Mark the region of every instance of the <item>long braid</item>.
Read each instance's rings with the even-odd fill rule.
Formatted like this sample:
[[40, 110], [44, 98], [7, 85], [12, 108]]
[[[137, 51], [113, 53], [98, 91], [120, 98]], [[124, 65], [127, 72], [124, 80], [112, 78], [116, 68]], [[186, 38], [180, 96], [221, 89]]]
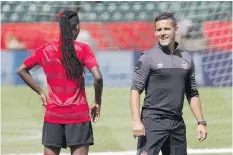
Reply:
[[72, 25], [69, 19], [73, 16], [77, 15], [75, 12], [67, 10], [63, 11], [61, 16], [60, 17], [59, 24], [61, 32], [61, 46], [62, 56], [62, 60], [61, 60], [64, 67], [67, 75], [70, 80], [76, 79], [81, 77], [83, 73], [84, 69], [81, 61], [77, 58], [74, 45], [73, 42], [73, 36], [72, 31], [76, 26]]

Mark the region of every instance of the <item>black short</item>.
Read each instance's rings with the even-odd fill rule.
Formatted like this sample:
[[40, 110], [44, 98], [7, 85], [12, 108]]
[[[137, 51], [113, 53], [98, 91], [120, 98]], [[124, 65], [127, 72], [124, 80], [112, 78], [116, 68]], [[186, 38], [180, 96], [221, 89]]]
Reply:
[[142, 121], [145, 127], [146, 136], [143, 136], [138, 138], [137, 155], [141, 155], [142, 151], [147, 153], [147, 155], [158, 155], [160, 151], [161, 151], [163, 155], [187, 155], [187, 151], [186, 132], [186, 126], [183, 120], [183, 119], [176, 120], [170, 119], [158, 119], [144, 118]]
[[43, 128], [42, 139], [42, 144], [46, 146], [52, 146], [54, 147], [65, 148], [73, 146], [86, 145], [93, 145], [94, 143], [93, 132], [91, 122], [80, 123], [74, 124], [55, 124], [44, 122]]

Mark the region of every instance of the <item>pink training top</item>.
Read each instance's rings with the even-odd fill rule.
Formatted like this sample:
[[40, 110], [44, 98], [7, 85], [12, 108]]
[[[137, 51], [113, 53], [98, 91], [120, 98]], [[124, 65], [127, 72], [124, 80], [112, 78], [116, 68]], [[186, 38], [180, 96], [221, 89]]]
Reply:
[[[42, 67], [47, 78], [48, 98], [45, 115], [44, 116], [44, 121], [51, 123], [62, 124], [68, 124], [85, 122], [90, 121], [89, 109], [86, 96], [85, 89], [85, 84], [83, 75], [80, 79], [75, 81], [67, 79], [66, 72], [59, 58], [59, 51], [58, 49], [59, 45], [58, 41], [53, 41], [55, 42], [45, 44], [35, 50], [35, 52], [23, 62], [26, 67], [30, 69], [39, 64]], [[90, 70], [95, 66], [98, 66], [98, 64], [95, 56], [89, 45], [80, 42], [74, 41], [74, 45], [76, 53], [76, 55], [83, 64], [85, 66]]]

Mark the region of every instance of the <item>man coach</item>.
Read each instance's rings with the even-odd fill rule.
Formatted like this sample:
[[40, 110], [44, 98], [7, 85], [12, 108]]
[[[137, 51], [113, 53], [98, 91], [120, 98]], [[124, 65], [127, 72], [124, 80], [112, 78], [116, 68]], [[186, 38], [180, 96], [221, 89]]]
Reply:
[[[144, 52], [136, 64], [136, 68], [135, 68], [132, 82], [130, 103], [133, 123], [133, 135], [138, 137], [138, 155], [158, 155], [161, 150], [163, 155], [187, 155], [186, 126], [182, 117], [182, 113], [184, 98], [185, 94], [189, 104], [189, 105], [197, 121], [197, 128], [198, 140], [203, 141], [207, 136], [206, 123], [204, 120], [198, 91], [195, 82], [195, 66], [190, 54], [179, 49], [178, 44], [175, 40], [175, 37], [178, 29], [176, 20], [172, 13], [162, 13], [156, 17], [154, 23], [155, 34], [158, 40], [158, 42], [156, 46], [149, 50]], [[145, 97], [140, 117], [140, 94], [145, 90]]]

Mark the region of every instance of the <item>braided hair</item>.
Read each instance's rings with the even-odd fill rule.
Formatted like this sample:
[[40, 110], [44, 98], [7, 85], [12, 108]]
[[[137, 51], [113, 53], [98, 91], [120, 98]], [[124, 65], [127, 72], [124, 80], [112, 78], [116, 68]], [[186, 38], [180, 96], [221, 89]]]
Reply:
[[79, 24], [79, 18], [76, 12], [68, 10], [66, 10], [58, 14], [59, 18], [60, 34], [60, 49], [62, 58], [61, 59], [62, 64], [66, 71], [66, 74], [69, 80], [75, 80], [81, 77], [84, 71], [84, 69], [81, 61], [77, 58], [74, 45], [73, 40], [75, 40], [73, 32], [76, 30], [77, 36], [79, 32], [77, 32], [77, 24]]

